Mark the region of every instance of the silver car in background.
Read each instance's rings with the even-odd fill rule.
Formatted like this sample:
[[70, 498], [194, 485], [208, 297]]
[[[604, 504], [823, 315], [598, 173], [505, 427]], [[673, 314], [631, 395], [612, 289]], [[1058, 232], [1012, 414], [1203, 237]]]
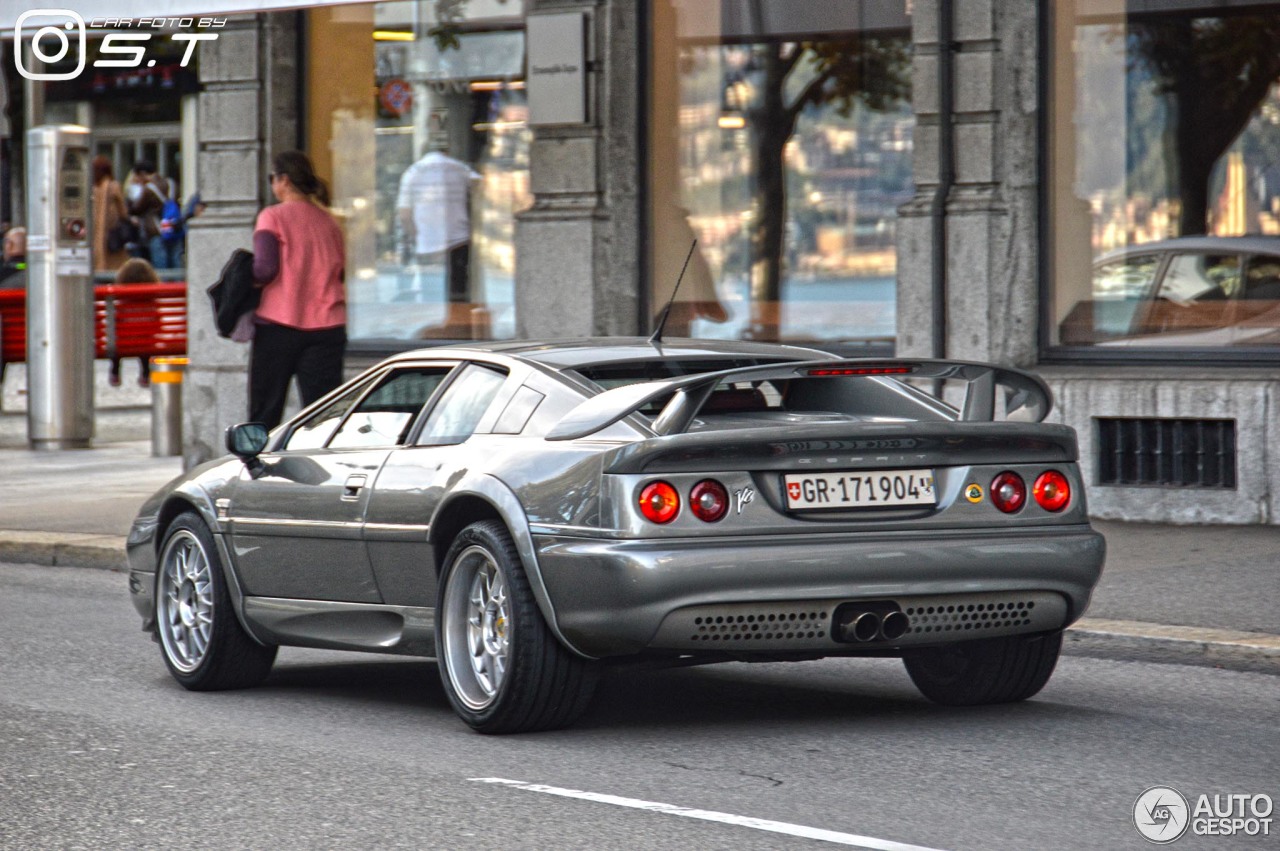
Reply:
[[1073, 430], [1042, 422], [1052, 403], [1046, 385], [1030, 373], [985, 364], [911, 359], [842, 359], [818, 350], [752, 343], [599, 339], [432, 348], [400, 354], [364, 372], [269, 434], [257, 423], [228, 429], [229, 457], [205, 464], [169, 484], [143, 506], [128, 539], [131, 598], [175, 679], [193, 691], [253, 686], [267, 677], [279, 645], [434, 656], [450, 703], [467, 725], [488, 734], [567, 726], [585, 709], [602, 669], [638, 660], [685, 664], [737, 660], [812, 660], [827, 656], [901, 656], [915, 685], [930, 699], [950, 705], [1024, 700], [1040, 690], [1053, 672], [1065, 627], [1083, 615], [1103, 565], [1105, 544], [1088, 522]]
[[1133, 245], [1104, 255], [1094, 261], [1089, 297], [1076, 302], [1059, 329], [1062, 345], [1095, 345], [1119, 348], [1186, 347], [1268, 347], [1280, 342], [1280, 236], [1215, 237], [1191, 236]]

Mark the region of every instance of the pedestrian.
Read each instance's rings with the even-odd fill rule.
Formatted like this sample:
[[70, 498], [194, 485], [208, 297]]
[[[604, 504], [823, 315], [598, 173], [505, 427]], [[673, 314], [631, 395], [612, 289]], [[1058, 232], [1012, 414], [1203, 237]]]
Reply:
[[470, 302], [470, 270], [471, 246], [470, 201], [472, 188], [481, 178], [469, 165], [450, 156], [444, 141], [433, 141], [427, 153], [407, 168], [399, 183], [397, 208], [404, 235], [417, 267], [444, 264], [447, 302], [454, 304]]
[[138, 245], [131, 254], [148, 259], [158, 268], [169, 268], [170, 255], [168, 246], [162, 237], [161, 218], [170, 197], [168, 180], [158, 175], [153, 164], [145, 159], [135, 163], [129, 186], [126, 189], [129, 211], [139, 224], [140, 236]]
[[5, 230], [3, 238], [3, 261], [0, 265], [0, 288], [11, 289], [27, 289], [26, 233], [25, 227], [18, 226]]
[[184, 263], [186, 226], [182, 208], [179, 202], [177, 187], [171, 179], [156, 175], [155, 183], [166, 195], [157, 222], [159, 233], [153, 240], [151, 246], [152, 262], [159, 268], [180, 269]]
[[128, 210], [120, 184], [114, 178], [111, 162], [106, 156], [98, 155], [92, 160], [93, 176], [92, 194], [94, 217], [94, 230], [92, 242], [93, 268], [95, 272], [113, 272], [120, 268], [129, 257], [127, 249], [131, 228]]
[[[129, 258], [119, 268], [113, 281], [117, 284], [135, 284], [160, 283], [159, 277], [154, 267], [146, 260], [139, 258]], [[121, 357], [115, 357], [110, 359], [109, 382], [111, 386], [121, 386]], [[147, 388], [150, 384], [149, 371], [149, 359], [145, 356], [139, 356], [139, 369], [138, 386]]]
[[345, 252], [342, 230], [328, 209], [329, 191], [303, 152], [286, 151], [276, 155], [269, 181], [277, 203], [262, 209], [255, 226], [253, 278], [263, 291], [254, 322], [249, 369], [249, 419], [274, 428], [282, 419], [289, 381], [296, 378], [302, 405], [307, 406], [342, 383], [346, 333]]

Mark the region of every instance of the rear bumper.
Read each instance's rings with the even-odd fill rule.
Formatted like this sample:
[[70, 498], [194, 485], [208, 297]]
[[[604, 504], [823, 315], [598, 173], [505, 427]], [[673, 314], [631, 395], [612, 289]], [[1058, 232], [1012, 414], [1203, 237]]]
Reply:
[[[861, 600], [902, 600], [904, 610], [918, 601], [950, 596], [963, 601], [1008, 599], [1008, 593], [1050, 595], [1061, 622], [1048, 628], [1063, 628], [1083, 615], [1105, 560], [1105, 539], [1087, 525], [960, 533], [842, 534], [796, 537], [784, 536], [618, 541], [535, 534], [534, 538], [539, 567], [560, 631], [579, 653], [595, 657], [628, 655], [648, 650], [691, 650], [678, 636], [696, 613], [743, 611], [767, 603], [761, 611], [811, 604], [824, 616], [842, 602]], [[859, 645], [836, 643], [825, 628], [799, 642], [788, 638], [786, 650], [843, 653], [857, 652]], [[992, 634], [948, 634], [928, 638], [927, 643]], [[747, 654], [753, 645], [737, 643], [725, 649]], [[1046, 628], [1042, 619], [1022, 631], [1037, 631]], [[874, 645], [876, 651], [891, 650], [900, 643]]]

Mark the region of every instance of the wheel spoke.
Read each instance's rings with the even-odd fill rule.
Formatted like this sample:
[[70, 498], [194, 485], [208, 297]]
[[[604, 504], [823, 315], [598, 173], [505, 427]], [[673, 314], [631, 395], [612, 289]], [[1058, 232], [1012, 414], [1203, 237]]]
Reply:
[[204, 636], [200, 630], [192, 629], [188, 631], [191, 647], [192, 656], [202, 656], [208, 645], [206, 636]]
[[493, 687], [495, 691], [500, 687], [505, 677], [506, 669], [506, 661], [505, 654], [495, 654], [493, 658], [494, 667], [493, 668]]

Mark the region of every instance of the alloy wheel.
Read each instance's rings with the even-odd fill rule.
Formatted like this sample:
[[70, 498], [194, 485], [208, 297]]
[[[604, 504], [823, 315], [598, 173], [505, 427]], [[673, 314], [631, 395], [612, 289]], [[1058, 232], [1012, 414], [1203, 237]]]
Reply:
[[184, 673], [191, 673], [203, 662], [211, 642], [214, 620], [214, 596], [210, 561], [199, 540], [190, 531], [182, 530], [171, 536], [163, 553], [157, 595], [157, 617], [161, 640], [167, 656], [176, 669]]
[[488, 550], [480, 546], [472, 546], [460, 553], [449, 576], [442, 615], [443, 651], [450, 680], [459, 698], [474, 711], [484, 709], [496, 699], [507, 673], [511, 638], [511, 611], [505, 576]]

